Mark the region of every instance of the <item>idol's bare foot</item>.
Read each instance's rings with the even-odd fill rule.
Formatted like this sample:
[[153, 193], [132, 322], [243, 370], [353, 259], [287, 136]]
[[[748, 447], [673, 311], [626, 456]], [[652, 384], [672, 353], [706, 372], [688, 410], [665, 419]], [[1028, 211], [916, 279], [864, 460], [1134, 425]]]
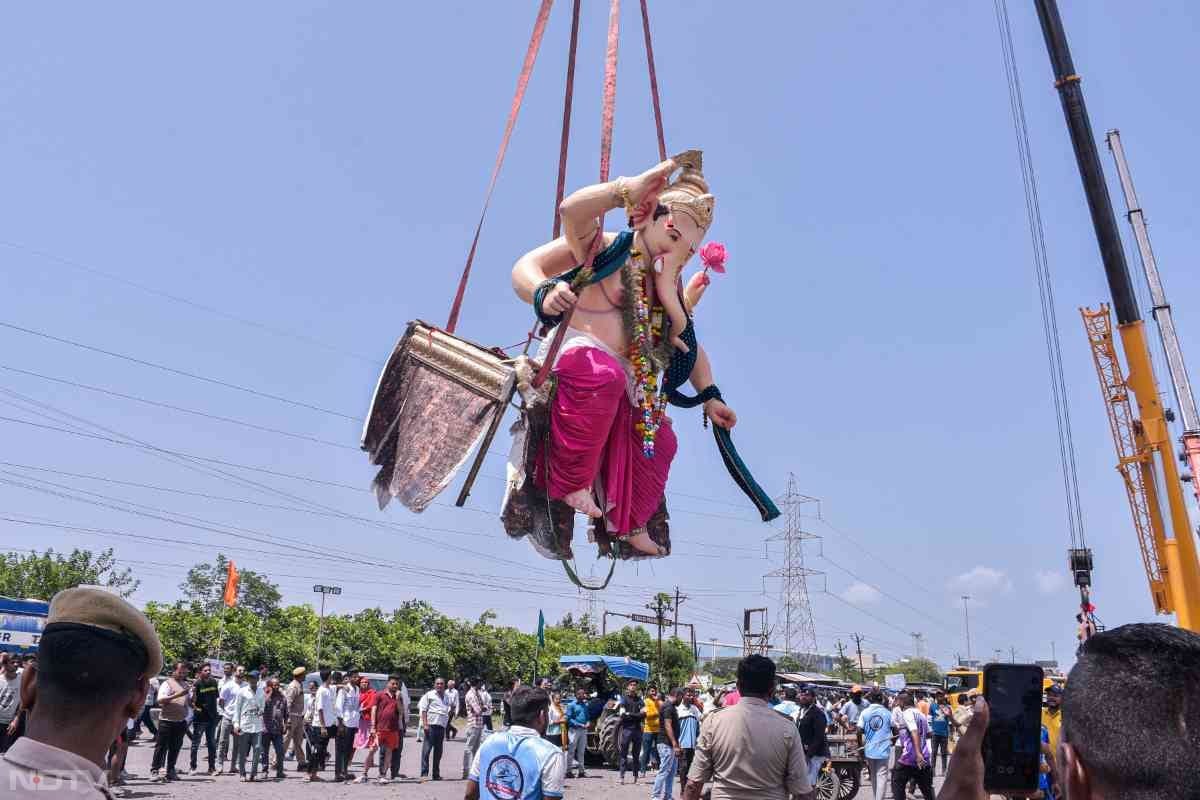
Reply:
[[630, 546], [641, 553], [658, 556], [665, 555], [665, 550], [652, 540], [645, 528], [642, 528], [630, 535], [626, 540]]
[[603, 513], [594, 500], [591, 490], [585, 488], [573, 492], [563, 497], [563, 501], [574, 509], [592, 518], [599, 518], [603, 516]]

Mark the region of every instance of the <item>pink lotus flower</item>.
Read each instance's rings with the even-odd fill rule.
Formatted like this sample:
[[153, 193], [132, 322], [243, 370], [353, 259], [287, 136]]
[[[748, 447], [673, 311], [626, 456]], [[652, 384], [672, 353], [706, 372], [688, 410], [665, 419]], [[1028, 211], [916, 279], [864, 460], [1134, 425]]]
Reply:
[[710, 269], [720, 274], [724, 274], [726, 270], [727, 251], [725, 246], [721, 243], [717, 242], [708, 242], [700, 249], [700, 257], [706, 271]]

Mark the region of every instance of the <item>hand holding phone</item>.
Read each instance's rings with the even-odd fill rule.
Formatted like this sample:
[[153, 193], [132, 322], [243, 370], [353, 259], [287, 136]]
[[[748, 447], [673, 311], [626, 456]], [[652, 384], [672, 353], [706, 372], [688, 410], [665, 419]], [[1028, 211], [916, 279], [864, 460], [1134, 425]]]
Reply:
[[1044, 677], [1042, 668], [1035, 665], [989, 664], [983, 670], [984, 697], [990, 710], [990, 720], [983, 740], [984, 787], [987, 791], [1002, 794], [1032, 793], [1037, 790], [1040, 771], [1042, 686]]

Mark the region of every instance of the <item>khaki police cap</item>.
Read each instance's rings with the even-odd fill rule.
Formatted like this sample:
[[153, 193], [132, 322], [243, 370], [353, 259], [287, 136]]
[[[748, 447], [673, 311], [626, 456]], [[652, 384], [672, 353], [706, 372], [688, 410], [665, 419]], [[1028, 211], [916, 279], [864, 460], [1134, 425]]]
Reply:
[[57, 592], [52, 599], [46, 624], [61, 623], [70, 623], [98, 628], [137, 639], [144, 645], [148, 656], [145, 674], [149, 676], [157, 675], [161, 671], [163, 663], [162, 647], [154, 627], [143, 613], [114, 593], [101, 588], [91, 587], [78, 587]]
[[297, 667], [293, 670], [292, 675], [297, 678], [302, 678], [306, 673], [305, 667]]

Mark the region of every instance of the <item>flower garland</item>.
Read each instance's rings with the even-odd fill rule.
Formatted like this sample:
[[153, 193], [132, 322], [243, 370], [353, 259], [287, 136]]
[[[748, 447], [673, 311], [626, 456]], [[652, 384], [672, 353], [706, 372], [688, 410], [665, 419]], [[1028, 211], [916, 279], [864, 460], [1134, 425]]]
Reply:
[[626, 305], [632, 313], [627, 321], [630, 335], [630, 342], [627, 357], [634, 371], [635, 400], [641, 418], [635, 425], [642, 438], [642, 451], [645, 458], [653, 458], [655, 450], [655, 440], [665, 412], [666, 396], [659, 392], [658, 372], [653, 355], [653, 327], [645, 277], [645, 269], [641, 261], [642, 253], [636, 249], [631, 251], [626, 270], [622, 270], [625, 293]]

